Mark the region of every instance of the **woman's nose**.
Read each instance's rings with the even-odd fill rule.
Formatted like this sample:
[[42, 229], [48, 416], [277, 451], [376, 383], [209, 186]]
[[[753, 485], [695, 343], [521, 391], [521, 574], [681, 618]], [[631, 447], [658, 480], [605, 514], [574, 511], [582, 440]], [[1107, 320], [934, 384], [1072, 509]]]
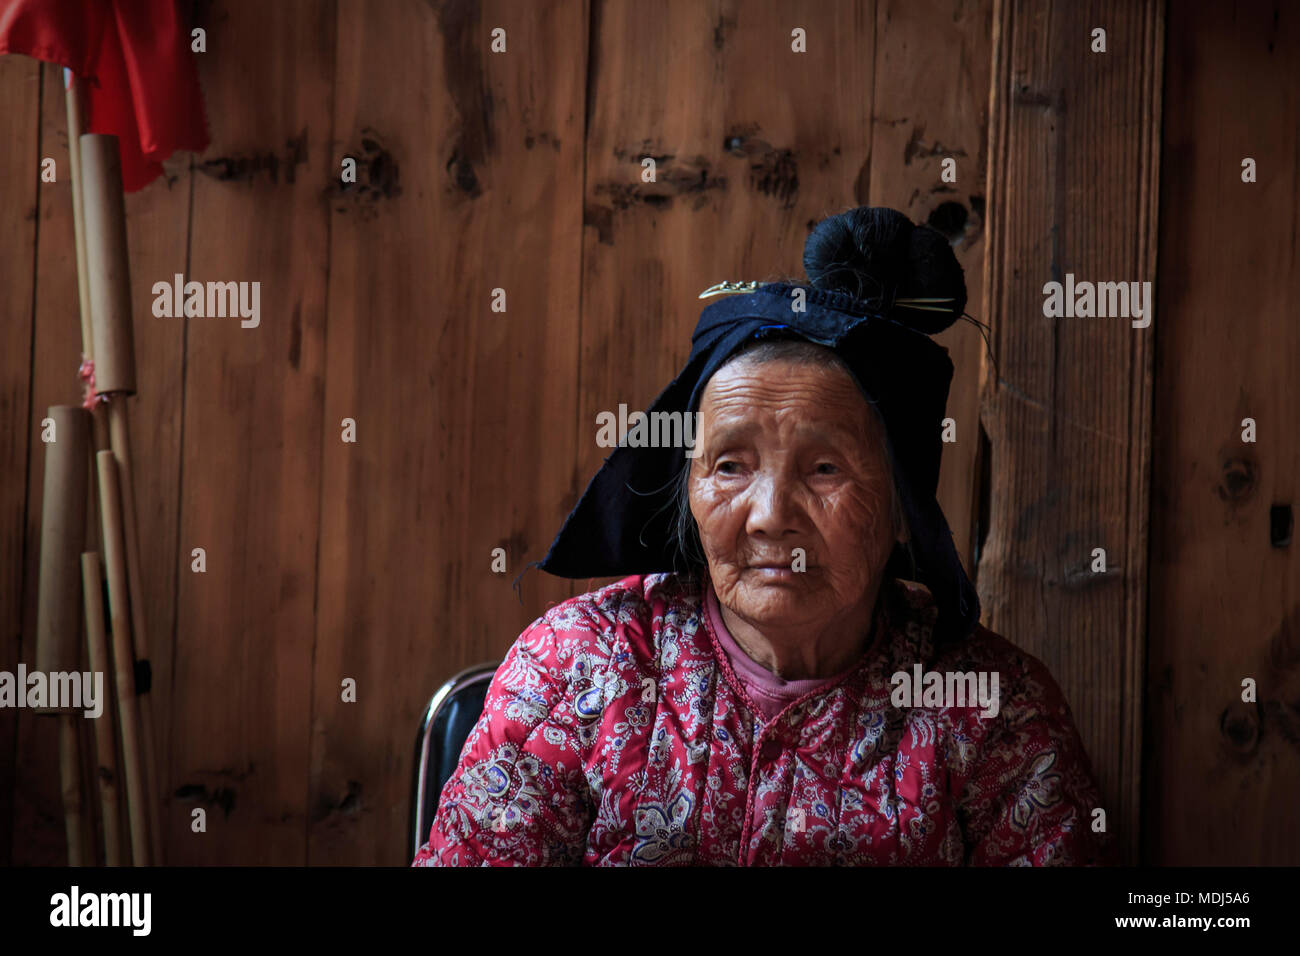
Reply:
[[760, 534], [774, 538], [797, 531], [799, 523], [793, 481], [780, 475], [760, 474], [750, 487], [750, 499], [747, 520], [747, 531], [751, 534]]

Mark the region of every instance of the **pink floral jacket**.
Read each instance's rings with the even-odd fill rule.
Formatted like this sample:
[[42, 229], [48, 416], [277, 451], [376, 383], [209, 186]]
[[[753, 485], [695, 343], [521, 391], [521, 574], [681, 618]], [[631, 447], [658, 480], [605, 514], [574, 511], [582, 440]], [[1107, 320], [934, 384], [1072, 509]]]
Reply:
[[[709, 626], [698, 581], [669, 574], [630, 577], [552, 607], [517, 639], [492, 679], [483, 711], [441, 796], [430, 836], [413, 866], [588, 865], [1073, 865], [1112, 862], [1110, 840], [1093, 832], [1092, 822], [1100, 801], [1089, 763], [1060, 689], [1040, 662], [982, 626], [957, 645], [934, 655], [929, 637], [937, 612], [928, 588], [902, 579], [887, 580], [876, 624], [885, 632], [849, 673], [795, 701], [766, 724], [758, 715]], [[984, 716], [981, 707], [893, 706], [891, 676], [920, 663], [926, 671], [999, 672], [997, 716]]]

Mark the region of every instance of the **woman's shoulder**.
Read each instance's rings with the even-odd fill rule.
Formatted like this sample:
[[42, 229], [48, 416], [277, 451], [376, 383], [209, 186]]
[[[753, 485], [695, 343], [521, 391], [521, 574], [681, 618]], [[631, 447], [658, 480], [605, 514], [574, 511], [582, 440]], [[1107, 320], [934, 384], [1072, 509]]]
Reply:
[[701, 581], [694, 575], [663, 572], [628, 576], [557, 603], [548, 609], [532, 626], [542, 625], [557, 633], [585, 633], [624, 641], [639, 636], [652, 640], [666, 628], [696, 630], [703, 606]]
[[1069, 707], [1061, 688], [1044, 662], [1021, 646], [983, 624], [977, 623], [965, 639], [942, 648], [931, 668], [940, 671], [971, 672], [997, 675], [1002, 716], [1008, 720], [1025, 719], [1035, 714], [1069, 719]]

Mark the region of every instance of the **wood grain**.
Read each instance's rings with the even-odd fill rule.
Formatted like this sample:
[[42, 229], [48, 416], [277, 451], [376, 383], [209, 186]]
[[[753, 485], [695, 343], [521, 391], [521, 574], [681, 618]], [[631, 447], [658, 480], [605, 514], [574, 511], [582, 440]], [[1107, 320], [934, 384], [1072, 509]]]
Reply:
[[[405, 2], [384, 19], [340, 3], [333, 145], [322, 182], [331, 206], [329, 332], [321, 474], [321, 520], [309, 846], [311, 863], [410, 863], [405, 841], [415, 732], [421, 710], [437, 686], [466, 665], [501, 657], [527, 624], [569, 593], [569, 583], [530, 571], [517, 598], [511, 585], [527, 562], [540, 560], [572, 500], [578, 317], [586, 34], [583, 4], [528, 5]], [[358, 182], [345, 189], [339, 175], [344, 155], [358, 160]], [[489, 51], [489, 30], [505, 29], [506, 52]], [[356, 420], [356, 444], [341, 441], [343, 418]], [[492, 550], [506, 551], [507, 573], [492, 573]], [[356, 680], [356, 703], [341, 700], [341, 682]], [[491, 310], [496, 289], [505, 290], [506, 312]]]
[[[142, 190], [125, 196], [132, 275], [132, 307], [134, 315], [137, 393], [130, 401], [135, 504], [140, 548], [140, 577], [153, 675], [151, 698], [163, 820], [171, 814], [175, 781], [169, 776], [167, 747], [175, 689], [171, 678], [178, 574], [188, 573], [187, 553], [177, 553], [181, 481], [181, 453], [186, 325], [183, 319], [154, 317], [152, 284], [169, 279], [177, 272], [188, 275], [192, 166], [193, 154], [179, 153], [164, 163], [164, 175]], [[168, 826], [161, 826], [164, 862], [170, 862], [166, 849]]]
[[[179, 572], [173, 655], [167, 858], [170, 864], [300, 864], [304, 862], [317, 531], [328, 226], [323, 185], [332, 162], [328, 147], [335, 34], [332, 3], [290, 2], [270, 4], [223, 3], [210, 12], [207, 54], [197, 57], [213, 142], [195, 167], [188, 281], [260, 282], [260, 324], [246, 329], [238, 316], [183, 319], [186, 330], [179, 545], [173, 553]], [[192, 832], [192, 811], [206, 810], [207, 833]], [[194, 548], [206, 552], [206, 573], [191, 571]]]
[[[1300, 825], [1295, 812], [1300, 791], [1300, 555], [1293, 531], [1287, 546], [1270, 545], [1270, 510], [1274, 505], [1300, 507], [1299, 335], [1294, 306], [1300, 294], [1300, 129], [1300, 11], [1286, 4], [1241, 3], [1170, 8], [1158, 300], [1167, 319], [1160, 327], [1156, 374], [1150, 649], [1147, 669], [1150, 729], [1144, 858], [1170, 865], [1294, 865], [1300, 861]], [[1249, 156], [1257, 162], [1257, 182], [1242, 182], [1242, 161]], [[1258, 684], [1257, 702], [1242, 702], [1242, 681], [1250, 677]], [[1242, 420], [1256, 421], [1257, 442], [1243, 442]]]
[[[1099, 780], [1108, 827], [1131, 861], [1137, 849], [1149, 479], [1152, 338], [1161, 316], [1148, 329], [1135, 329], [1128, 318], [1046, 318], [1043, 285], [1071, 274], [1088, 281], [1154, 281], [1163, 9], [1159, 2], [1039, 3], [998, 0], [994, 7], [986, 298], [999, 374], [986, 367], [983, 420], [991, 445], [990, 534], [980, 561], [978, 585], [987, 625], [1041, 659], [1064, 691]], [[1091, 53], [1091, 30], [1102, 23], [1107, 29], [1107, 53]], [[1092, 573], [1094, 548], [1106, 552], [1106, 573]]]
[[[14, 672], [20, 660], [35, 666], [35, 604], [24, 600], [29, 587], [34, 596], [40, 550], [27, 550], [28, 479], [8, 476], [26, 476], [33, 447], [40, 451], [39, 417], [35, 418], [31, 399], [30, 388], [35, 271], [38, 235], [38, 195], [41, 149], [40, 108], [40, 64], [25, 57], [0, 56], [0, 143], [0, 182], [5, 183], [5, 201], [0, 203], [0, 473], [8, 477], [0, 484], [0, 670]], [[18, 727], [31, 712], [0, 708], [0, 866], [19, 861], [13, 846], [15, 800], [31, 808], [38, 801], [48, 816], [59, 812], [58, 789], [36, 789], [43, 778], [18, 773]], [[47, 785], [58, 784], [57, 743], [50, 721], [40, 721], [44, 735], [43, 779]]]

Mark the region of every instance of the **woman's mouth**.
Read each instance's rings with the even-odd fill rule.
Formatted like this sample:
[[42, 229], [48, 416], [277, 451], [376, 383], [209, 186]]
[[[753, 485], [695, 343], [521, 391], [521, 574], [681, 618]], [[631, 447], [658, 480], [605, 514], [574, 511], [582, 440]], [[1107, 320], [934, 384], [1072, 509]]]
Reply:
[[748, 565], [748, 570], [767, 580], [777, 582], [794, 581], [800, 572], [796, 572], [790, 563], [781, 563], [771, 562]]

